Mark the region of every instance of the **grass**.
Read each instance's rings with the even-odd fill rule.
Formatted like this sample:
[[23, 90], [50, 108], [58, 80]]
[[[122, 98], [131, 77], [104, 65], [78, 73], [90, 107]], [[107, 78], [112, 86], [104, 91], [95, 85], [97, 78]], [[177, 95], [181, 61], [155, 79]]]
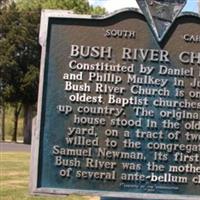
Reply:
[[52, 197], [30, 196], [28, 187], [29, 181], [29, 167], [30, 153], [18, 152], [1, 152], [0, 155], [0, 200], [98, 200], [98, 198], [92, 197], [85, 197], [73, 195], [70, 195], [66, 197]]

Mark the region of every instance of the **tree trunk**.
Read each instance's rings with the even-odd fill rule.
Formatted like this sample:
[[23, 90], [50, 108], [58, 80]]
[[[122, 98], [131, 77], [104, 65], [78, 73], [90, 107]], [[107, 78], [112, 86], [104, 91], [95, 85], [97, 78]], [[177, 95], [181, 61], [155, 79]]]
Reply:
[[24, 126], [23, 130], [24, 140], [24, 144], [31, 144], [32, 127], [32, 115], [33, 109], [32, 105], [24, 105]]
[[12, 139], [13, 142], [17, 142], [17, 134], [18, 122], [19, 116], [21, 109], [21, 103], [20, 106], [17, 102], [14, 106], [14, 125]]
[[3, 103], [2, 108], [2, 124], [1, 131], [2, 137], [2, 141], [5, 141], [5, 106]]

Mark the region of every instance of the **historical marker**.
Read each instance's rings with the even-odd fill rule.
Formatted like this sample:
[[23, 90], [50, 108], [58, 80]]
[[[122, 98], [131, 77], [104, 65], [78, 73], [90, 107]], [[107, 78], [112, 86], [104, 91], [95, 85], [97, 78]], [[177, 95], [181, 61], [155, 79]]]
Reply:
[[[40, 41], [42, 48], [42, 56], [37, 126], [33, 136], [32, 155], [32, 176], [31, 189], [34, 194], [68, 194], [72, 193], [119, 197], [128, 197], [140, 199], [200, 199], [200, 16], [187, 13], [177, 16], [186, 1], [138, 1], [145, 16], [136, 10], [130, 9], [122, 10], [104, 18], [69, 14], [63, 11], [43, 11], [41, 24]], [[162, 16], [160, 9], [166, 10]]]

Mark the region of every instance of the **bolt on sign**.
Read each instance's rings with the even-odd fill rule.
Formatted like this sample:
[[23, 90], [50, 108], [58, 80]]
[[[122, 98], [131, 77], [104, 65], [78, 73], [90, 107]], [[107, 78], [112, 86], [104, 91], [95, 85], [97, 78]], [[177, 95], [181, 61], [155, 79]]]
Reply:
[[33, 136], [32, 153], [31, 190], [33, 194], [69, 194], [73, 193], [127, 198], [181, 200], [185, 199], [194, 200], [200, 199], [200, 16], [190, 13], [180, 13], [186, 1], [145, 1], [137, 0], [142, 10], [128, 9], [121, 10], [105, 17], [97, 17], [71, 14], [65, 11], [43, 10], [41, 20], [40, 43], [42, 47], [42, 53], [37, 123]]

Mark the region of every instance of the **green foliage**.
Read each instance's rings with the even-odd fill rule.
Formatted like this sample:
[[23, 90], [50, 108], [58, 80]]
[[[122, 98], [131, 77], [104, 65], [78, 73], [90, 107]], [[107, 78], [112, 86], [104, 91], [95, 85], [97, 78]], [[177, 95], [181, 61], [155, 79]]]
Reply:
[[[39, 17], [39, 11], [36, 16], [36, 13], [32, 14], [29, 13], [19, 12], [14, 2], [9, 7], [3, 8], [0, 17], [0, 23], [2, 27], [0, 34], [1, 35], [0, 42], [0, 69], [2, 77], [3, 89], [3, 95], [6, 101], [12, 103], [16, 102], [20, 102], [24, 103], [28, 102], [32, 104], [36, 102], [39, 65], [40, 49], [37, 40], [38, 31], [39, 27], [38, 23]], [[35, 75], [28, 80], [27, 77], [30, 77], [30, 73], [31, 74]], [[32, 72], [33, 68], [35, 70]]]
[[20, 9], [23, 10], [29, 10], [48, 9], [57, 9], [68, 10], [72, 10], [76, 13], [83, 14], [92, 14], [101, 15], [105, 13], [105, 9], [98, 6], [99, 7], [96, 7], [90, 6], [88, 1], [86, 0], [45, 0], [31, 0], [33, 1], [27, 0], [17, 0], [17, 4]]
[[93, 15], [100, 15], [98, 16], [106, 14], [106, 12], [105, 8], [103, 8], [99, 6], [93, 7], [92, 5], [90, 13]]

